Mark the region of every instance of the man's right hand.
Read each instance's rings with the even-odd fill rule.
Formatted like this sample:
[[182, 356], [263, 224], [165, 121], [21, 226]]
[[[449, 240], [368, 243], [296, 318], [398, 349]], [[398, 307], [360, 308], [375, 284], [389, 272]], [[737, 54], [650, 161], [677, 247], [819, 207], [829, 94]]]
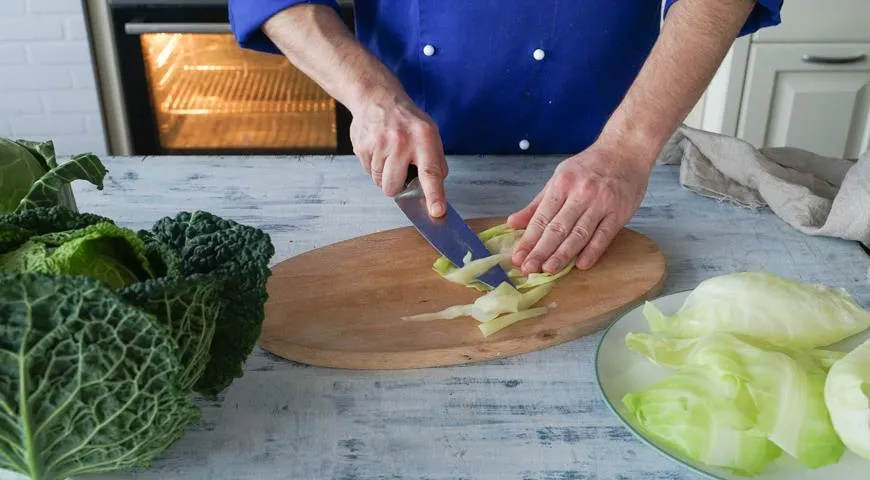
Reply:
[[354, 152], [359, 158], [365, 170], [372, 178], [374, 184], [381, 188], [386, 195], [392, 197], [401, 192], [409, 164], [416, 164], [419, 174], [419, 179], [431, 216], [439, 217], [445, 214], [445, 195], [443, 186], [448, 170], [437, 125], [402, 92], [393, 92], [369, 98], [354, 111], [350, 131]]
[[279, 12], [264, 23], [262, 30], [296, 67], [312, 79], [330, 95], [349, 109], [353, 117], [350, 134], [355, 153], [374, 182], [387, 196], [393, 196], [401, 190], [410, 163], [417, 166], [420, 181], [431, 215], [439, 217], [445, 213], [445, 197], [443, 183], [448, 171], [437, 126], [407, 95], [398, 79], [373, 55], [361, 45], [331, 7], [317, 4], [299, 4]]

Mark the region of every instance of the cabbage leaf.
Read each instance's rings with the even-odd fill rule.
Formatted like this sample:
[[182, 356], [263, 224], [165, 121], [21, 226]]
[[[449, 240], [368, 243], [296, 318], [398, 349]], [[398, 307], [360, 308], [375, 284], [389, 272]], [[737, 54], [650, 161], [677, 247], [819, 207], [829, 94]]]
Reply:
[[0, 138], [0, 214], [38, 207], [62, 206], [72, 210], [77, 210], [74, 196], [69, 184], [76, 180], [85, 180], [95, 185], [98, 190], [103, 190], [103, 183], [107, 170], [98, 157], [90, 153], [74, 155], [66, 163], [58, 164], [52, 140], [41, 142]]
[[833, 364], [829, 371], [824, 388], [825, 401], [835, 429], [847, 448], [864, 459], [870, 460], [870, 339], [868, 339]]
[[650, 302], [645, 303], [643, 310], [651, 331], [679, 338], [692, 338], [715, 332], [728, 332], [763, 340], [768, 343], [796, 348], [816, 348], [831, 345], [870, 328], [870, 312], [858, 305], [845, 289], [805, 283], [767, 272], [738, 272], [714, 277], [703, 281], [690, 293], [677, 313], [671, 316], [665, 315]]
[[[485, 292], [493, 289], [489, 286], [475, 278], [497, 263], [504, 269], [508, 277], [518, 290], [525, 290], [558, 280], [568, 274], [574, 267], [576, 263], [576, 257], [570, 261], [564, 268], [555, 273], [537, 272], [526, 275], [512, 263], [511, 255], [525, 230], [512, 228], [505, 224], [500, 224], [484, 230], [477, 235], [492, 256], [479, 259], [473, 259], [474, 264], [459, 266], [455, 265], [446, 256], [440, 256], [432, 265], [433, 270], [445, 279]], [[479, 271], [482, 265], [489, 265], [486, 269]]]
[[[514, 229], [505, 224], [499, 224], [484, 230], [477, 235], [491, 255], [475, 259], [469, 253], [463, 260], [463, 265], [456, 265], [443, 255], [436, 259], [432, 266], [433, 270], [445, 280], [472, 288], [485, 293], [471, 304], [450, 306], [439, 311], [403, 316], [403, 320], [418, 321], [447, 320], [463, 316], [470, 316], [479, 322], [478, 328], [486, 338], [517, 322], [544, 315], [549, 311], [550, 307], [533, 307], [551, 291], [555, 281], [568, 274], [575, 266], [576, 258], [571, 260], [568, 265], [555, 274], [539, 272], [526, 275], [512, 263], [511, 255], [525, 230]], [[476, 279], [495, 265], [501, 265], [513, 285], [504, 282], [494, 288]]]
[[623, 397], [623, 403], [631, 417], [630, 422], [655, 439], [687, 457], [707, 465], [722, 468], [740, 475], [750, 476], [762, 473], [768, 464], [781, 456], [782, 450], [772, 442], [756, 423], [757, 410], [746, 386], [737, 378], [724, 375], [713, 369], [689, 365], [676, 368], [674, 373], [641, 391], [630, 393]]
[[60, 275], [85, 275], [105, 282], [113, 288], [119, 288], [154, 277], [146, 253], [145, 243], [132, 230], [120, 227], [110, 222], [101, 222], [81, 228], [32, 236], [22, 245], [16, 249], [0, 255], [0, 270], [21, 273], [31, 271]]
[[[243, 373], [242, 366], [256, 343], [264, 316], [264, 304], [267, 297], [265, 285], [270, 273], [268, 263], [275, 250], [270, 237], [261, 230], [218, 217], [207, 212], [184, 212], [157, 220], [151, 230], [137, 232], [115, 225], [112, 220], [98, 215], [74, 212], [61, 206], [47, 208], [28, 208], [12, 214], [0, 215], [0, 271], [14, 272], [35, 271], [57, 275], [84, 275], [103, 282], [116, 290], [123, 299], [146, 312], [169, 329], [179, 346], [179, 356], [185, 363], [185, 383], [193, 383], [193, 390], [212, 399]], [[44, 244], [44, 250], [35, 247]]]
[[655, 334], [631, 333], [626, 336], [626, 346], [655, 364], [671, 367], [695, 366], [705, 368], [716, 374], [744, 385], [752, 398], [757, 412], [756, 422], [759, 430], [765, 433], [771, 441], [807, 468], [817, 468], [838, 462], [846, 448], [834, 429], [825, 403], [824, 390], [827, 371], [819, 357], [808, 354], [802, 350], [783, 347], [729, 333], [720, 332], [694, 338], [684, 339], [670, 338]]
[[4, 373], [0, 378], [0, 467], [27, 475], [34, 480], [60, 480], [79, 475], [113, 471], [130, 467], [147, 467], [154, 456], [162, 452], [183, 435], [185, 426], [199, 418], [199, 411], [191, 402], [191, 393], [180, 384], [182, 369], [173, 340], [166, 329], [141, 310], [124, 302], [103, 283], [83, 276], [55, 276], [34, 272], [16, 274], [0, 272], [0, 362]]

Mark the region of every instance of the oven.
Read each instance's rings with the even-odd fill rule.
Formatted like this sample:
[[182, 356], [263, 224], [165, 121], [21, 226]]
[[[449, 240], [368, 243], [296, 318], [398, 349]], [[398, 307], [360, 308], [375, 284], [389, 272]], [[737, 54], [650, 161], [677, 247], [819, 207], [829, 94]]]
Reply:
[[[86, 9], [94, 50], [102, 110], [107, 130], [109, 153], [115, 155], [269, 154], [353, 154], [349, 136], [350, 115], [346, 108], [331, 97], [283, 56], [245, 50], [238, 46], [229, 28], [226, 0], [87, 0]], [[342, 2], [345, 23], [353, 30], [352, 1]]]

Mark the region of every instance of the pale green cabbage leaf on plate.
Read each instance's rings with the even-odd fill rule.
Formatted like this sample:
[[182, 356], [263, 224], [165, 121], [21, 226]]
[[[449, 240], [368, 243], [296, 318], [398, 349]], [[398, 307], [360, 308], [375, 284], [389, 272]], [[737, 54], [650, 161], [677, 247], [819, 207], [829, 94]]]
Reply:
[[870, 461], [870, 339], [868, 339], [833, 364], [827, 376], [824, 392], [826, 403], [835, 429], [849, 450], [866, 460]]
[[838, 462], [846, 449], [834, 429], [826, 407], [823, 393], [827, 371], [818, 357], [800, 350], [774, 346], [755, 339], [742, 338], [730, 333], [714, 333], [700, 337], [688, 339], [669, 338], [654, 334], [631, 333], [626, 336], [627, 347], [656, 364], [669, 367], [695, 366], [708, 369], [711, 375], [717, 375], [745, 386], [757, 411], [755, 419], [759, 431], [764, 432], [771, 441], [807, 468], [817, 468]]
[[702, 281], [688, 296], [679, 311], [673, 315], [665, 315], [650, 302], [645, 303], [643, 311], [652, 332], [683, 338], [691, 338], [715, 332], [729, 332], [763, 340], [768, 343], [796, 348], [813, 348], [829, 346], [870, 328], [870, 312], [858, 305], [845, 289], [801, 282], [769, 272], [741, 272], [718, 276]]
[[735, 378], [722, 375], [712, 369], [690, 365], [677, 367], [673, 373], [644, 390], [628, 394], [622, 400], [630, 415], [632, 423], [650, 436], [689, 458], [742, 475], [750, 476], [760, 474], [769, 463], [781, 456], [782, 450], [769, 440], [766, 434], [758, 428], [756, 421], [757, 410], [744, 383]]

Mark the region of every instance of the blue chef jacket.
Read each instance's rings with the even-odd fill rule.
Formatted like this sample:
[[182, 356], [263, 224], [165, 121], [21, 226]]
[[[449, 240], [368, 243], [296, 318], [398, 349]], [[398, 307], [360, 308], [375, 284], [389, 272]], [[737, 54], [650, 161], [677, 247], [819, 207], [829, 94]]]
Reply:
[[[411, 98], [438, 123], [446, 154], [574, 154], [586, 148], [598, 134], [631, 85], [659, 34], [662, 3], [650, 0], [354, 0], [356, 37], [396, 74]], [[242, 47], [266, 52], [281, 53], [259, 29], [263, 22], [282, 9], [301, 3], [317, 3], [339, 8], [336, 0], [229, 0], [229, 16], [233, 33]], [[780, 22], [781, 0], [760, 0], [739, 35], [744, 35]], [[664, 0], [665, 13], [677, 0]]]

